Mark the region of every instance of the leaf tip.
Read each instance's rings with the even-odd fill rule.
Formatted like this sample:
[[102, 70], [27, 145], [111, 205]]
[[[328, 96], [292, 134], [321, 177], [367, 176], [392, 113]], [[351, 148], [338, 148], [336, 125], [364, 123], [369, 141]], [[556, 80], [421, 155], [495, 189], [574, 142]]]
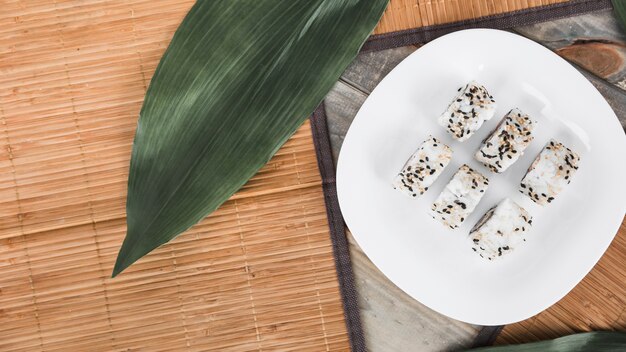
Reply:
[[142, 256], [138, 256], [128, 247], [131, 247], [128, 240], [129, 234], [127, 233], [126, 237], [118, 253], [117, 258], [110, 278], [114, 278], [126, 269], [132, 264]]
[[119, 258], [118, 256], [118, 260], [117, 260], [112, 272], [111, 277], [112, 278], [114, 278], [119, 274], [126, 268], [121, 265], [119, 265], [120, 263]]

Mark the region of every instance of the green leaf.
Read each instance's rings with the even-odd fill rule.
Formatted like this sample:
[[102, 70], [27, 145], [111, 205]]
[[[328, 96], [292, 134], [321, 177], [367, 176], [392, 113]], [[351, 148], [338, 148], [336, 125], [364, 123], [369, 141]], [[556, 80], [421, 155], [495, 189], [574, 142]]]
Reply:
[[153, 77], [141, 111], [134, 142], [130, 167], [127, 204], [127, 234], [119, 253], [113, 272], [114, 277], [144, 255], [183, 232], [215, 210], [254, 175], [295, 131], [320, 102], [355, 56], [383, 13], [388, 0], [198, 0], [176, 32]]
[[471, 350], [473, 352], [569, 352], [621, 352], [626, 351], [626, 333], [616, 332], [591, 332], [572, 335], [559, 338], [553, 340], [517, 345], [480, 348]]
[[623, 29], [626, 30], [626, 0], [612, 0], [613, 7], [618, 19], [621, 23]]

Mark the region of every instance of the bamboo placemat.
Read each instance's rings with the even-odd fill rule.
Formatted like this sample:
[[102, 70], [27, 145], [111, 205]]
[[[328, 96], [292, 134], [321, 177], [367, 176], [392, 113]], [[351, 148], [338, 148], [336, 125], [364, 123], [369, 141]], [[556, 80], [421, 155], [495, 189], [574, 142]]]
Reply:
[[337, 351], [349, 349], [319, 173], [309, 123], [304, 125], [257, 176], [213, 215], [172, 243], [149, 255], [116, 279], [109, 278], [125, 229], [125, 194], [130, 151], [138, 113], [151, 76], [175, 29], [193, 1], [47, 1], [1, 2], [0, 7], [0, 202], [0, 351], [227, 351], [279, 350], [284, 351]]
[[[118, 278], [108, 279], [125, 231], [124, 205], [129, 156], [137, 116], [151, 76], [176, 27], [194, 1], [166, 0], [21, 1], [4, 0], [0, 6], [0, 181], [0, 351], [233, 350], [296, 350], [300, 351], [345, 350], [349, 347], [317, 161], [308, 123], [302, 127], [259, 174], [213, 215], [171, 243], [147, 256]], [[393, 0], [376, 33], [473, 18], [549, 4], [552, 0], [437, 1]]]
[[449, 23], [512, 12], [527, 9], [559, 3], [567, 2], [569, 0], [391, 0], [380, 22], [373, 33], [380, 34]]

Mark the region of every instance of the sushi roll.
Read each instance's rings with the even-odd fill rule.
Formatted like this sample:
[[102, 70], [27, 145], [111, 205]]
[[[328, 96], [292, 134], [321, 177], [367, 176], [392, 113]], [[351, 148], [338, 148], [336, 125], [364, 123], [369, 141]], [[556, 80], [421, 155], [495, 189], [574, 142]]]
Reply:
[[562, 144], [553, 139], [547, 144], [533, 162], [525, 175], [521, 181], [519, 191], [526, 195], [536, 203], [542, 205], [552, 202], [556, 197], [571, 181], [579, 166], [580, 158], [577, 154]]
[[410, 157], [394, 180], [393, 187], [412, 197], [416, 197], [426, 192], [443, 171], [450, 161], [453, 153], [452, 149], [435, 138], [431, 136], [422, 143], [411, 157]]
[[466, 140], [472, 136], [482, 125], [486, 121], [492, 118], [496, 109], [496, 102], [484, 86], [473, 81], [458, 89], [457, 95], [450, 104], [447, 109], [438, 119], [438, 123], [442, 126], [456, 139], [461, 142]]
[[473, 250], [483, 258], [490, 260], [496, 259], [511, 252], [521, 244], [526, 241], [525, 237], [532, 225], [532, 218], [527, 211], [509, 198], [505, 198], [499, 204], [487, 211], [470, 232], [469, 237], [471, 241]]
[[472, 212], [480, 201], [488, 187], [488, 178], [466, 165], [462, 165], [432, 205], [431, 208], [431, 214], [433, 218], [438, 220], [445, 225], [453, 229], [461, 225], [464, 221]]
[[480, 148], [475, 155], [475, 159], [479, 161], [494, 172], [499, 173], [503, 172], [514, 163], [522, 156], [525, 149], [533, 139], [532, 132], [536, 124], [528, 115], [515, 108], [510, 111], [500, 122], [494, 130], [483, 142]]

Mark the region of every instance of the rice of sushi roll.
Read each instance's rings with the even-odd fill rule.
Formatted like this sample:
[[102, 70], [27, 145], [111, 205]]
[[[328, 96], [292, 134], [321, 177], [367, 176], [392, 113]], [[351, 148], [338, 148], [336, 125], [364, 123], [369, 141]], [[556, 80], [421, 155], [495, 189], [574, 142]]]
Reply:
[[503, 172], [514, 163], [522, 156], [525, 149], [533, 139], [532, 132], [536, 124], [528, 115], [515, 108], [505, 115], [493, 132], [484, 140], [480, 148], [475, 154], [475, 158], [487, 167], [494, 172], [499, 173]]
[[526, 240], [525, 236], [529, 232], [532, 225], [532, 218], [527, 211], [509, 198], [505, 198], [499, 204], [487, 211], [470, 232], [469, 236], [472, 244], [472, 249], [483, 258], [490, 260], [496, 259], [511, 252]]
[[536, 203], [542, 205], [552, 202], [556, 197], [571, 181], [579, 166], [580, 158], [577, 154], [562, 144], [552, 138], [542, 150], [533, 162], [521, 182], [519, 191], [526, 195]]
[[496, 103], [485, 87], [473, 81], [458, 89], [457, 95], [450, 104], [447, 109], [438, 119], [438, 123], [442, 126], [457, 140], [461, 142], [466, 140], [472, 136], [482, 125], [486, 121], [492, 118], [496, 109]]
[[426, 192], [443, 171], [450, 161], [453, 153], [452, 149], [434, 137], [430, 136], [427, 140], [423, 142], [405, 164], [394, 180], [393, 184], [394, 188], [399, 190], [410, 196], [416, 197]]
[[472, 212], [480, 201], [488, 187], [488, 178], [466, 165], [462, 165], [458, 170], [432, 205], [431, 208], [431, 214], [433, 218], [438, 220], [443, 224], [453, 229], [461, 225], [464, 221]]

